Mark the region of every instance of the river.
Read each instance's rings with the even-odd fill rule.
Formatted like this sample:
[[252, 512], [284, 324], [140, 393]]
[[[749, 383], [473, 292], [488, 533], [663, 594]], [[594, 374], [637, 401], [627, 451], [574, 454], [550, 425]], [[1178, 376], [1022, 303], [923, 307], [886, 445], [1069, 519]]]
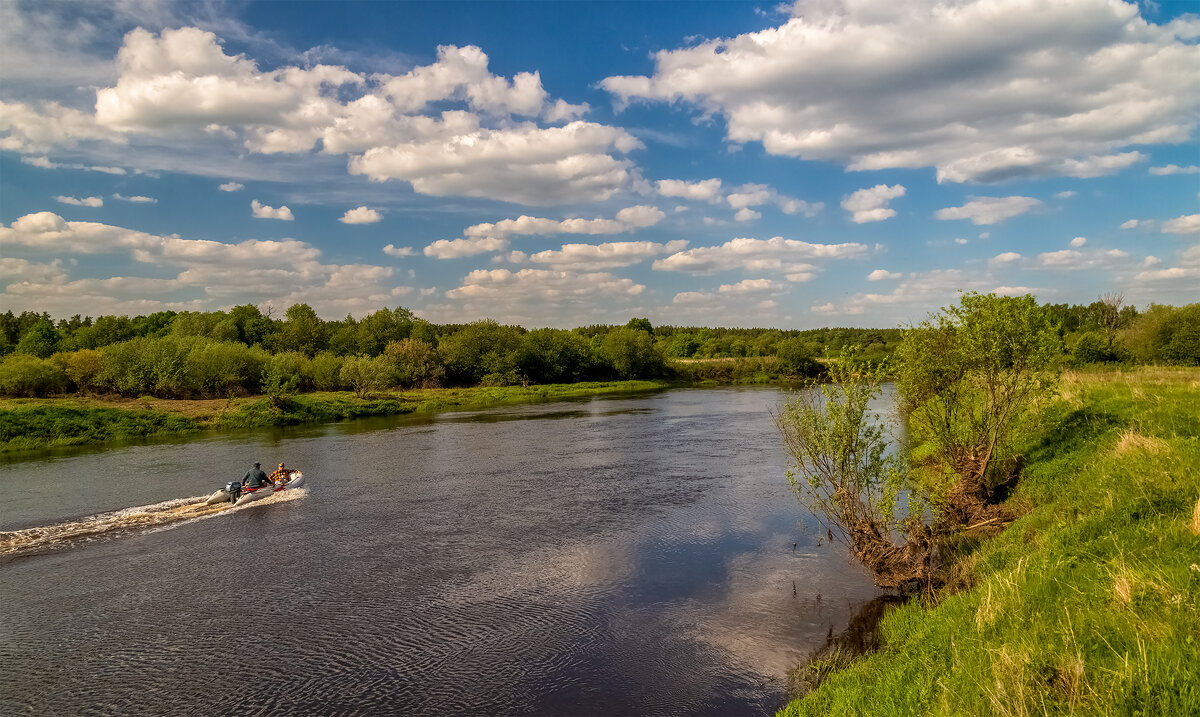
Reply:
[[840, 547], [830, 545], [787, 487], [782, 449], [769, 411], [785, 397], [775, 389], [690, 389], [414, 418], [402, 417], [233, 434], [64, 455], [0, 464], [0, 531], [12, 531], [209, 492], [243, 474], [253, 460], [301, 468], [309, 484], [291, 500], [219, 514], [211, 518], [105, 536], [0, 563], [0, 714], [97, 713], [118, 714], [770, 714], [784, 703], [786, 670], [837, 631], [878, 592]]

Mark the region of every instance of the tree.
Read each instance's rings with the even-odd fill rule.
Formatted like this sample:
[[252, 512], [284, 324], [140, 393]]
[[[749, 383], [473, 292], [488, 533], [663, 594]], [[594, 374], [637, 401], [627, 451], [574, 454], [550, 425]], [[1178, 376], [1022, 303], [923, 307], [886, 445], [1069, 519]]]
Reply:
[[394, 379], [398, 385], [405, 387], [420, 387], [435, 386], [439, 384], [444, 372], [436, 350], [432, 345], [420, 340], [407, 338], [399, 341], [392, 341], [387, 344], [384, 353], [392, 363]]
[[1121, 326], [1123, 317], [1122, 310], [1124, 303], [1124, 295], [1119, 292], [1109, 292], [1101, 295], [1098, 300], [1097, 320], [1103, 330], [1107, 349], [1111, 351], [1118, 330]]
[[948, 307], [906, 332], [898, 352], [901, 363], [897, 381], [903, 414], [907, 416], [914, 439], [928, 444], [936, 485], [931, 485], [944, 519], [951, 523], [972, 521], [986, 513], [999, 485], [1012, 477], [996, 469], [1010, 457], [1012, 430], [1043, 400], [1051, 397], [1059, 374], [1060, 339], [1047, 311], [1038, 305], [1032, 296], [1006, 297], [973, 293], [963, 294], [959, 306]]
[[42, 320], [31, 326], [16, 345], [16, 352], [31, 355], [40, 358], [47, 358], [57, 351], [62, 338], [60, 333], [49, 320]]
[[797, 337], [779, 341], [776, 345], [776, 367], [780, 373], [791, 376], [806, 377], [815, 377], [820, 373], [821, 365], [815, 358], [816, 348], [813, 344]]
[[33, 397], [49, 395], [64, 392], [67, 387], [67, 377], [62, 368], [56, 362], [24, 353], [15, 353], [0, 361], [0, 391], [8, 395]]
[[357, 398], [364, 399], [374, 391], [381, 390], [386, 387], [391, 371], [391, 366], [387, 356], [371, 357], [363, 355], [346, 358], [340, 371], [340, 377], [343, 384], [350, 386]]
[[286, 318], [275, 338], [276, 342], [275, 351], [297, 351], [311, 358], [326, 346], [327, 340], [324, 329], [324, 323], [310, 306], [300, 302], [288, 308], [285, 314]]
[[[788, 478], [799, 499], [826, 523], [831, 534], [847, 545], [860, 563], [869, 570], [878, 586], [905, 590], [928, 584], [933, 574], [933, 548], [929, 529], [922, 520], [923, 510], [913, 486], [908, 485], [904, 464], [891, 450], [887, 432], [869, 405], [880, 393], [885, 372], [881, 364], [859, 363], [852, 349], [830, 368], [830, 382], [798, 393], [774, 416], [790, 460]], [[901, 512], [897, 500], [905, 487], [909, 489], [907, 504]], [[902, 543], [895, 538], [900, 535], [906, 536]]]
[[96, 380], [103, 367], [103, 357], [100, 351], [92, 349], [84, 349], [65, 355], [64, 368], [67, 377], [77, 386], [79, 391], [86, 393], [91, 391], [96, 386]]
[[650, 335], [643, 330], [623, 327], [611, 331], [602, 338], [600, 349], [601, 357], [611, 365], [615, 373], [622, 378], [629, 379], [653, 377], [661, 375], [663, 368], [663, 358], [657, 351]]

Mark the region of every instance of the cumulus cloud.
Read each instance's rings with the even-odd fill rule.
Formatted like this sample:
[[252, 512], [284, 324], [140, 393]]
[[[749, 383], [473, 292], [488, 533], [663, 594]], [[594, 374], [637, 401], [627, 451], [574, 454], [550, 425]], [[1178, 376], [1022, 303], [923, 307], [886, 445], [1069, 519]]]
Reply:
[[415, 250], [411, 247], [397, 247], [389, 243], [381, 250], [387, 255], [395, 257], [406, 257], [415, 255]]
[[1195, 25], [1185, 18], [1163, 26], [1146, 23], [1135, 4], [1096, 0], [1031, 4], [1023, 0], [984, 0], [950, 3], [835, 0], [797, 3], [793, 16], [781, 26], [656, 53], [654, 75], [608, 77], [600, 85], [623, 101], [683, 102], [724, 118], [732, 142], [760, 142], [769, 154], [839, 162], [854, 170], [936, 167], [939, 181], [991, 181], [1020, 176], [1059, 175], [1087, 177], [1117, 171], [1145, 158], [1139, 152], [1119, 152], [1130, 145], [1185, 142], [1195, 127], [1200, 95], [1200, 55], [1194, 45]]
[[447, 240], [438, 240], [425, 247], [423, 251], [425, 256], [441, 259], [455, 259], [487, 252], [505, 251], [509, 246], [509, 241], [503, 237], [485, 236]]
[[1015, 252], [1005, 252], [995, 256], [989, 260], [989, 264], [993, 266], [1003, 265], [1018, 262], [1022, 259], [1022, 254]]
[[987, 225], [999, 223], [1005, 220], [1025, 213], [1042, 205], [1041, 201], [1034, 198], [1021, 196], [1011, 196], [1007, 197], [983, 197], [973, 198], [962, 206], [943, 208], [934, 213], [937, 218], [943, 220], [969, 219], [976, 225]]
[[1146, 261], [1146, 269], [1135, 276], [1136, 280], [1160, 283], [1176, 281], [1180, 281], [1180, 288], [1187, 287], [1194, 290], [1196, 280], [1200, 278], [1200, 245], [1195, 245], [1179, 253], [1176, 261], [1177, 265], [1161, 269], [1152, 269], [1148, 268], [1159, 263], [1157, 260], [1153, 262]]
[[[39, 109], [22, 106], [6, 113], [0, 131], [3, 147], [28, 153], [87, 137], [124, 141], [126, 137], [149, 137], [161, 142], [238, 140], [253, 154], [320, 152], [349, 155], [348, 171], [379, 181], [408, 181], [417, 193], [482, 197], [538, 205], [606, 199], [640, 180], [631, 162], [618, 156], [642, 145], [622, 129], [579, 120], [588, 107], [548, 97], [537, 72], [520, 72], [508, 79], [489, 72], [487, 55], [476, 47], [440, 46], [437, 61], [400, 75], [357, 73], [339, 65], [310, 64], [263, 70], [253, 58], [227, 53], [214, 33], [191, 26], [154, 33], [141, 28], [128, 32], [117, 55], [117, 82], [96, 92], [95, 116], [56, 106]], [[544, 127], [538, 122], [566, 124]]]
[[1124, 260], [1129, 257], [1129, 253], [1118, 249], [1086, 251], [1069, 249], [1038, 254], [1035, 265], [1038, 268], [1049, 268], [1069, 271], [1118, 266], [1126, 264]]
[[275, 219], [289, 221], [295, 220], [291, 211], [286, 205], [275, 208], [262, 204], [257, 200], [252, 200], [251, 204], [252, 210], [252, 215], [256, 218]]
[[1140, 226], [1145, 223], [1141, 220], [1135, 219], [1131, 219], [1124, 222], [1120, 225], [1120, 228], [1125, 229], [1134, 229]]
[[851, 213], [851, 220], [856, 223], [863, 223], [881, 221], [895, 216], [896, 212], [888, 206], [891, 200], [905, 195], [907, 189], [902, 185], [897, 184], [890, 186], [880, 184], [873, 187], [861, 189], [856, 191], [844, 199], [841, 204], [842, 208]]
[[1075, 197], [1077, 194], [1077, 192], [1070, 190], [1065, 190], [1055, 194], [1054, 197], [1060, 199], [1069, 199]]
[[[7, 227], [0, 225], [0, 254], [8, 254], [14, 246], [23, 251], [57, 257], [48, 265], [19, 265], [6, 261], [4, 267], [28, 270], [0, 293], [6, 305], [75, 314], [83, 304], [96, 313], [144, 313], [169, 308], [180, 310], [212, 310], [232, 302], [271, 302], [282, 306], [305, 301], [327, 316], [341, 316], [348, 312], [362, 313], [390, 303], [409, 289], [392, 283], [393, 268], [373, 265], [322, 263], [320, 250], [307, 243], [289, 239], [278, 241], [249, 240], [237, 243], [185, 239], [176, 235], [163, 236], [95, 222], [69, 222], [49, 211], [21, 217]], [[70, 280], [57, 258], [68, 254], [109, 256], [129, 260], [125, 275]], [[178, 273], [169, 278], [137, 276], [138, 265], [151, 267], [157, 272], [171, 268]]]
[[1072, 248], [1078, 248], [1086, 245], [1087, 241], [1086, 237], [1079, 236], [1073, 238], [1069, 243]]
[[244, 185], [240, 183], [231, 181], [226, 183], [220, 184], [218, 188], [220, 191], [227, 192], [235, 192], [243, 189]]
[[535, 253], [529, 256], [528, 260], [532, 262], [551, 265], [558, 269], [571, 270], [591, 270], [629, 266], [651, 258], [684, 250], [689, 242], [685, 240], [673, 240], [665, 243], [658, 243], [646, 241], [630, 242], [613, 242], [594, 245], [584, 244], [565, 244], [558, 250], [548, 250]]
[[1195, 174], [1200, 173], [1200, 166], [1191, 165], [1184, 167], [1173, 164], [1169, 164], [1164, 166], [1152, 167], [1148, 170], [1150, 175], [1161, 176], [1181, 174]]
[[[506, 219], [494, 223], [488, 222], [472, 225], [464, 230], [465, 239], [494, 239], [494, 250], [501, 251], [508, 248], [507, 237], [518, 235], [528, 236], [568, 234], [599, 235], [624, 233], [655, 225], [667, 215], [654, 206], [636, 205], [619, 210], [614, 219], [598, 218], [591, 219], [573, 218], [562, 220], [522, 215], [515, 219]], [[445, 247], [465, 240], [441, 240], [434, 245]], [[467, 243], [454, 246], [467, 247]], [[485, 246], [477, 243], [473, 246]]]
[[59, 195], [54, 198], [60, 203], [75, 206], [79, 206], [96, 208], [103, 206], [103, 201], [101, 197], [94, 196], [81, 198]]
[[742, 208], [737, 211], [734, 216], [735, 221], [742, 222], [757, 220], [762, 216], [760, 212], [747, 208]]
[[347, 224], [367, 224], [376, 223], [382, 220], [382, 214], [376, 210], [361, 206], [354, 209], [348, 210], [343, 215], [338, 221]]
[[720, 199], [722, 192], [722, 181], [717, 178], [704, 180], [690, 183], [683, 180], [666, 179], [655, 182], [655, 187], [660, 195], [666, 197], [672, 197], [712, 202]]
[[1193, 214], [1191, 215], [1183, 215], [1163, 222], [1162, 227], [1163, 233], [1178, 234], [1183, 235], [1200, 234], [1200, 214]]
[[882, 269], [876, 269], [869, 274], [867, 278], [871, 281], [875, 281], [897, 279], [903, 277], [902, 273], [892, 272]]
[[119, 193], [115, 193], [111, 196], [115, 199], [132, 203], [157, 203], [157, 199], [151, 197], [138, 195], [130, 196], [125, 196]]
[[688, 249], [657, 260], [652, 265], [655, 270], [678, 271], [696, 274], [710, 274], [720, 271], [739, 269], [751, 271], [781, 273], [790, 281], [803, 282], [815, 277], [817, 268], [811, 261], [854, 258], [866, 255], [867, 247], [859, 243], [817, 244], [775, 237], [767, 240], [748, 238], [735, 238], [721, 245]]
[[446, 292], [445, 296], [455, 304], [428, 307], [421, 313], [440, 321], [474, 320], [481, 316], [491, 316], [503, 321], [531, 325], [555, 325], [566, 328], [584, 321], [611, 323], [629, 316], [636, 307], [635, 301], [646, 287], [627, 278], [621, 278], [605, 272], [581, 272], [527, 268], [515, 272], [507, 269], [477, 270], [470, 272], [457, 287]]

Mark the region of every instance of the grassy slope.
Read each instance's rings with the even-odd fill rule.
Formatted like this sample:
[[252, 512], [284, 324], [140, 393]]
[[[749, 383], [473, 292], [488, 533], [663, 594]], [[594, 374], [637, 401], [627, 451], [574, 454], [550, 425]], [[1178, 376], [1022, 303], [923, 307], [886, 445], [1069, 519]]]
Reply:
[[1200, 715], [1200, 370], [1148, 369], [1130, 373], [1067, 375], [1062, 402], [1047, 411], [1044, 435], [1027, 447], [1028, 471], [1015, 499], [1030, 511], [999, 535], [981, 542], [959, 565], [973, 586], [929, 608], [913, 602], [891, 613], [881, 624], [884, 648], [837, 673], [814, 692], [784, 708], [783, 715], [1026, 715], [1030, 714]]
[[216, 428], [221, 429], [332, 421], [357, 417], [476, 409], [500, 405], [536, 402], [585, 396], [662, 389], [668, 384], [650, 381], [615, 381], [516, 387], [481, 387], [457, 389], [429, 389], [381, 394], [367, 400], [357, 399], [349, 392], [322, 392], [298, 395], [283, 409], [273, 409], [266, 399], [256, 398], [175, 401], [149, 398], [112, 400], [94, 397], [73, 397], [57, 399], [0, 399], [0, 453], [60, 446], [89, 444], [121, 439], [182, 434]]

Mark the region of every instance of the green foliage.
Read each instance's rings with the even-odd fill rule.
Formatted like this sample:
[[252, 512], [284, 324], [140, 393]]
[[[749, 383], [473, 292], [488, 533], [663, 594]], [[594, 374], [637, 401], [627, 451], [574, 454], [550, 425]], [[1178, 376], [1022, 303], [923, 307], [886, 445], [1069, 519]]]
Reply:
[[516, 375], [515, 353], [520, 344], [523, 331], [517, 327], [500, 325], [491, 319], [472, 323], [441, 339], [438, 350], [442, 355], [448, 381], [457, 385], [473, 385], [479, 383], [485, 375], [492, 374], [503, 376], [507, 374]]
[[342, 384], [350, 387], [358, 398], [364, 398], [373, 392], [382, 390], [388, 386], [392, 373], [392, 365], [387, 356], [370, 357], [363, 355], [346, 358], [340, 372], [340, 380]]
[[344, 361], [342, 357], [329, 352], [320, 352], [312, 360], [309, 365], [311, 385], [318, 390], [325, 391], [337, 390], [343, 386], [340, 375]]
[[548, 328], [531, 331], [521, 337], [515, 358], [516, 371], [536, 383], [570, 383], [584, 380], [595, 375], [597, 361], [590, 341], [577, 333]]
[[1195, 371], [1154, 369], [1133, 373], [1080, 375], [1067, 384], [1070, 399], [1046, 407], [1040, 429], [1019, 440], [1031, 459], [1016, 497], [1031, 506], [1027, 513], [998, 536], [981, 542], [959, 567], [971, 587], [932, 604], [914, 601], [889, 613], [882, 621], [882, 650], [835, 673], [816, 690], [779, 713], [790, 717], [836, 715], [1200, 715], [1200, 542], [1197, 500], [1200, 495], [1200, 422], [1195, 411], [1200, 395]]
[[69, 354], [59, 354], [62, 358], [62, 365], [67, 376], [80, 392], [88, 393], [94, 389], [98, 378], [103, 368], [103, 356], [101, 352], [93, 349], [83, 349]]
[[664, 368], [662, 356], [658, 352], [650, 335], [643, 330], [628, 328], [619, 328], [611, 331], [603, 337], [600, 348], [601, 357], [611, 365], [615, 374], [623, 379], [646, 378], [662, 376]]
[[779, 341], [775, 346], [776, 364], [777, 370], [784, 375], [796, 377], [816, 377], [821, 371], [821, 366], [816, 359], [816, 346], [810, 342], [799, 338], [792, 338]]
[[61, 335], [48, 320], [42, 320], [30, 327], [17, 344], [15, 350], [16, 352], [46, 359], [56, 352], [62, 339]]
[[393, 341], [387, 344], [384, 353], [392, 362], [393, 380], [395, 384], [406, 388], [415, 387], [433, 387], [439, 385], [445, 373], [436, 349], [430, 344], [418, 339], [406, 338], [398, 341]]
[[273, 409], [280, 410], [288, 406], [296, 394], [300, 379], [299, 371], [292, 372], [286, 361], [272, 360], [262, 378], [261, 392]]
[[62, 367], [55, 362], [25, 353], [15, 353], [4, 358], [0, 363], [0, 392], [10, 395], [35, 397], [56, 394], [65, 391], [68, 385], [68, 378]]
[[0, 451], [28, 450], [53, 446], [63, 446], [139, 437], [194, 432], [202, 427], [196, 420], [155, 411], [54, 406], [30, 406], [0, 410]]
[[309, 305], [301, 303], [287, 308], [286, 318], [275, 338], [275, 351], [295, 351], [311, 357], [326, 347], [328, 340], [323, 322]]
[[964, 486], [970, 493], [985, 488], [990, 469], [1009, 453], [1013, 429], [1052, 393], [1058, 375], [1061, 350], [1057, 331], [1046, 312], [1031, 296], [1007, 297], [970, 293], [962, 295], [960, 305], [945, 308], [906, 333], [899, 349], [900, 367], [897, 381], [903, 410], [917, 441], [926, 443], [938, 467], [953, 477], [946, 490]]

